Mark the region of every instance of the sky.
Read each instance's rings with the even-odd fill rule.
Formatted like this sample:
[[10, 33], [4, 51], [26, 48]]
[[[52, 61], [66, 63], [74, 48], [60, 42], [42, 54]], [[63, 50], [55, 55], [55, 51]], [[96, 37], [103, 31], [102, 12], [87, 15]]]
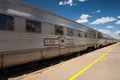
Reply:
[[67, 18], [77, 22], [79, 23], [87, 26], [102, 32], [110, 35], [115, 38], [120, 39], [119, 32], [120, 34], [120, 7], [119, 9], [120, 5], [120, 0], [22, 0], [28, 3], [37, 7], [39, 7], [49, 11], [56, 14]]

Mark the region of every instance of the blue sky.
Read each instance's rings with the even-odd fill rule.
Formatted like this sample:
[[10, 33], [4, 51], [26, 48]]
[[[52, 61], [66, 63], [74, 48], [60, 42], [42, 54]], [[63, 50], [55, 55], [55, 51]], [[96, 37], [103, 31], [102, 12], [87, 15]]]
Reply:
[[82, 24], [87, 25], [87, 26], [100, 31], [110, 35], [113, 37], [118, 38], [120, 39], [120, 36], [118, 36], [118, 33], [120, 33], [120, 7], [119, 9], [120, 5], [120, 0], [22, 0], [33, 5], [44, 9], [59, 15], [70, 19]]

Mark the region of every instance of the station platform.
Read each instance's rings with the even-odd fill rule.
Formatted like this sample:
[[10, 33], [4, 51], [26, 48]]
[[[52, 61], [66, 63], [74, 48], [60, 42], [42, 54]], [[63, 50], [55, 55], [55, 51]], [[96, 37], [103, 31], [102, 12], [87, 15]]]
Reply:
[[33, 72], [28, 74], [24, 74], [24, 75], [17, 77], [7, 79], [10, 80], [120, 80], [120, 49], [120, 43], [118, 43], [96, 50], [84, 55], [76, 57], [64, 62], [62, 62], [56, 65], [48, 67], [44, 69]]

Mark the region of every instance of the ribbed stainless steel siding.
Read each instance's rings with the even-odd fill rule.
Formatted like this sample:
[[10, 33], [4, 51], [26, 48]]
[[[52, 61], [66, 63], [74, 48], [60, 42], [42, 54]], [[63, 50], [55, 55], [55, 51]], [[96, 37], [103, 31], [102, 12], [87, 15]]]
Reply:
[[[88, 30], [86, 31], [91, 30], [91, 31], [93, 30], [81, 24], [77, 23], [73, 21], [62, 17], [55, 14], [49, 12], [42, 9], [30, 6], [20, 2], [17, 2], [13, 0], [14, 1], [10, 0], [9, 1], [5, 0], [1, 0], [0, 3], [1, 10], [3, 10], [8, 13], [15, 14], [13, 15], [21, 16], [25, 17], [38, 20], [47, 22], [55, 24], [64, 26], [72, 28], [79, 30], [84, 30], [82, 31]], [[21, 12], [22, 13], [26, 13], [26, 15], [24, 16], [25, 15], [21, 15], [11, 11], [11, 10], [15, 10]], [[28, 13], [28, 17], [27, 15]]]

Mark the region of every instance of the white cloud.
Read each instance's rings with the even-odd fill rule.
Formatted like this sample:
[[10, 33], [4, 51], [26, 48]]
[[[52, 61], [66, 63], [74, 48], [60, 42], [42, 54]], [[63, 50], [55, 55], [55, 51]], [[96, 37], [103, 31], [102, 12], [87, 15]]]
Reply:
[[114, 24], [120, 24], [120, 20], [119, 20]]
[[116, 31], [113, 37], [118, 38], [116, 39], [120, 39], [120, 30], [118, 31]]
[[114, 28], [114, 26], [107, 26], [107, 28]]
[[120, 29], [119, 31], [114, 32], [117, 34], [119, 34], [120, 33]]
[[89, 16], [90, 18], [91, 16], [87, 14], [82, 14], [78, 20], [75, 21], [79, 23], [83, 23], [90, 22], [88, 20]]
[[72, 6], [77, 4], [72, 2], [74, 1], [72, 0], [64, 0], [66, 1], [61, 1], [60, 0], [59, 5], [67, 5]]
[[67, 5], [68, 3], [71, 7], [73, 5], [73, 1], [72, 0], [68, 0]]
[[102, 10], [98, 10], [94, 12], [99, 13], [102, 12], [100, 11]]
[[98, 31], [99, 31], [106, 34], [110, 34], [111, 32], [109, 30], [103, 29], [98, 29]]
[[87, 1], [85, 0], [79, 0], [77, 1], [83, 2]]
[[119, 18], [120, 18], [120, 16], [116, 17]]
[[[75, 3], [75, 0], [63, 0], [65, 1], [60, 1], [59, 4], [60, 6], [67, 5], [71, 6], [75, 5], [79, 5], [77, 4], [79, 3]], [[81, 2], [85, 2], [87, 0], [76, 0], [76, 2], [79, 2], [77, 1]], [[73, 3], [73, 1], [74, 1], [74, 2]]]
[[113, 17], [101, 17], [103, 18], [99, 18], [92, 22], [91, 24], [103, 24], [117, 20]]
[[60, 0], [59, 5], [63, 5], [65, 4], [61, 1]]

